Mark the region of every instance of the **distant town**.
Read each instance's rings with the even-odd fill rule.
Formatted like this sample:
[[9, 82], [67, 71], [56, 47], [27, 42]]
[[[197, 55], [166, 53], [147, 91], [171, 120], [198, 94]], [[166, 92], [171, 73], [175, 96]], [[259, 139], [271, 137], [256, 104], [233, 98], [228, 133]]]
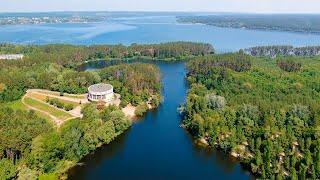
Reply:
[[105, 19], [107, 18], [103, 16], [40, 16], [36, 17], [24, 16], [11, 16], [1, 17], [0, 15], [0, 25], [15, 25], [34, 24], [50, 24], [69, 23], [85, 23], [100, 22]]

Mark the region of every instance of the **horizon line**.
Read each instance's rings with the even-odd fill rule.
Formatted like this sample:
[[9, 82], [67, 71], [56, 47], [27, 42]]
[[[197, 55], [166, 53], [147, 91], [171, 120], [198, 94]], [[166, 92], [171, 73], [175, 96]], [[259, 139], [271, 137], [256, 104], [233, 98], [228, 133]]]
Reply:
[[95, 13], [93, 12], [98, 12], [103, 13], [101, 12], [108, 13], [124, 13], [128, 12], [135, 13], [208, 13], [227, 14], [266, 14], [270, 15], [275, 14], [289, 14], [314, 15], [320, 15], [320, 12], [249, 12], [229, 11], [192, 11], [176, 10], [172, 11], [162, 10], [54, 10], [50, 11], [6, 11], [0, 12], [0, 14], [19, 13], [67, 13], [86, 12], [90, 12]]

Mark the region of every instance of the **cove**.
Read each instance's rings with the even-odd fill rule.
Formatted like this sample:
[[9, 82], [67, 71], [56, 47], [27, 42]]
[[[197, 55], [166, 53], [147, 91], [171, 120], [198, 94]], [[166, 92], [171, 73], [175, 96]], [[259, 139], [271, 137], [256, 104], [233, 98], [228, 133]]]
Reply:
[[[186, 73], [184, 62], [168, 62], [158, 61], [152, 63], [159, 67], [162, 73], [162, 77], [163, 91], [162, 89], [163, 103], [155, 110], [149, 112], [137, 122], [133, 124], [131, 128], [108, 145], [104, 146], [81, 160], [82, 165], [73, 167], [69, 172], [69, 179], [171, 179], [249, 179], [253, 178], [250, 173], [242, 169], [241, 165], [235, 160], [228, 155], [222, 152], [198, 146], [194, 143], [194, 139], [180, 126], [182, 120], [177, 111], [179, 104], [185, 102], [188, 86], [185, 79]], [[96, 61], [88, 64], [81, 68], [90, 69], [95, 69], [107, 65], [103, 62]]]

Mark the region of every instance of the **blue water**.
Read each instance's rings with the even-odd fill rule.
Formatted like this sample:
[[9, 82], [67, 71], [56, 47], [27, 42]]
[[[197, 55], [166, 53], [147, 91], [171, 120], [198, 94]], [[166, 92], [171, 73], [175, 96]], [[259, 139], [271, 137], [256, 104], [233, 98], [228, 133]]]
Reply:
[[221, 28], [211, 26], [195, 24], [180, 24], [176, 22], [175, 16], [184, 14], [156, 13], [148, 13], [144, 14], [140, 13], [117, 13], [115, 14], [109, 13], [105, 22], [98, 23], [78, 24], [62, 24], [40, 25], [13, 25], [0, 26], [0, 42], [5, 42], [29, 44], [67, 43], [78, 44], [122, 44], [129, 45], [133, 43], [155, 43], [173, 41], [190, 41], [211, 43], [215, 47], [218, 52], [236, 51], [243, 48], [260, 45], [292, 45], [297, 46], [320, 45], [320, 35], [314, 34], [308, 34], [288, 32], [250, 30], [241, 29]]
[[[171, 63], [157, 62], [162, 74], [163, 90], [162, 94], [164, 98], [163, 104], [155, 111], [150, 112], [130, 129], [110, 144], [99, 149], [92, 154], [85, 157], [82, 161], [84, 165], [73, 168], [70, 172], [70, 179], [248, 179], [252, 176], [241, 168], [240, 164], [229, 158], [229, 156], [221, 152], [199, 147], [195, 145], [192, 138], [180, 127], [181, 119], [176, 111], [179, 104], [185, 101], [188, 86], [185, 81], [185, 67], [183, 63]], [[0, 26], [0, 42], [28, 44], [67, 43], [76, 44], [108, 44], [155, 43], [173, 41], [190, 41], [211, 43], [218, 52], [236, 51], [242, 48], [260, 45], [272, 45], [276, 44], [297, 46], [320, 45], [320, 35], [270, 31], [264, 31], [224, 28], [194, 24], [178, 24], [174, 16], [182, 14], [158, 13], [107, 13], [108, 17], [106, 21], [101, 23], [77, 24], [26, 25]], [[96, 69], [103, 64], [85, 66], [86, 69]], [[9, 15], [0, 14], [0, 17]], [[27, 17], [31, 14], [22, 14]]]
[[[236, 161], [231, 159], [228, 155], [218, 151], [198, 146], [194, 143], [194, 139], [182, 128], [180, 127], [181, 119], [177, 111], [179, 104], [185, 101], [188, 86], [185, 80], [186, 73], [185, 66], [183, 62], [170, 63], [166, 62], [157, 62], [156, 64], [160, 69], [163, 75], [162, 80], [163, 88], [162, 95], [164, 99], [162, 104], [155, 110], [146, 114], [146, 116], [136, 123], [126, 132], [110, 144], [103, 147], [92, 154], [85, 157], [81, 162], [84, 166], [77, 166], [70, 171], [69, 178], [77, 180], [86, 179], [144, 179], [148, 180], [181, 179], [189, 180], [200, 179], [247, 179], [251, 178], [250, 174], [241, 168], [240, 164]], [[89, 70], [100, 68], [108, 64], [97, 62], [88, 64], [84, 67]]]

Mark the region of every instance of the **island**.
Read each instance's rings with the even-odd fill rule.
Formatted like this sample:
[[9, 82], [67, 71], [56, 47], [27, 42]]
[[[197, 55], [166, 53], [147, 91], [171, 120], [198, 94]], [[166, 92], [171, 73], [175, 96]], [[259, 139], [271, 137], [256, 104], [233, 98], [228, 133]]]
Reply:
[[273, 31], [285, 31], [303, 33], [320, 33], [320, 15], [316, 14], [236, 14], [232, 14], [222, 13], [220, 14], [209, 15], [195, 16], [178, 16], [177, 18], [178, 22], [183, 23], [197, 23], [215, 26], [220, 27], [249, 29]]

